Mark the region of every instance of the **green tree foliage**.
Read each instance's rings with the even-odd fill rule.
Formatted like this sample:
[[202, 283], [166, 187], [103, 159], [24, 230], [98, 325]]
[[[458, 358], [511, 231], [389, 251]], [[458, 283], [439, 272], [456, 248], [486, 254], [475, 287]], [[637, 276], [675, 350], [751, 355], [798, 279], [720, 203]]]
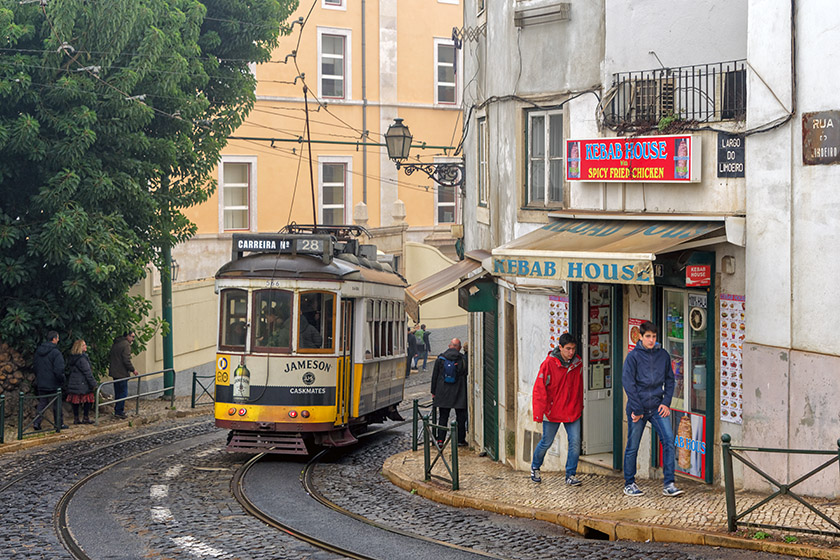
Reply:
[[[0, 0], [0, 339], [30, 353], [49, 329], [60, 332], [63, 348], [79, 336], [86, 339], [96, 363], [101, 366], [115, 335], [142, 324], [150, 309], [149, 302], [129, 294], [130, 287], [143, 279], [149, 262], [159, 264], [159, 247], [187, 239], [195, 230], [181, 210], [206, 200], [216, 186], [210, 176], [229, 134], [241, 124], [254, 103], [255, 80], [248, 64], [267, 61], [297, 0], [53, 0], [22, 3], [17, 0]], [[147, 325], [137, 340], [148, 340], [153, 329]]]

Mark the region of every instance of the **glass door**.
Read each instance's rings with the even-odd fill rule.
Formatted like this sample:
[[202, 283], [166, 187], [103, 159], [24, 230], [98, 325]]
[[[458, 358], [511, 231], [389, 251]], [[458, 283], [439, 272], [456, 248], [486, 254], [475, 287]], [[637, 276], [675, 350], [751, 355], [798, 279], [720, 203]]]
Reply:
[[613, 302], [614, 290], [612, 286], [600, 284], [583, 284], [583, 324], [584, 340], [589, 343], [579, 351], [584, 363], [584, 399], [582, 449], [583, 455], [589, 455], [613, 452], [613, 423], [612, 419], [613, 407], [612, 389], [613, 369], [612, 364]]
[[665, 289], [664, 293], [662, 346], [669, 352], [675, 380], [675, 389], [671, 405], [677, 455], [676, 470], [698, 478], [705, 478], [705, 443], [706, 401], [707, 395], [706, 376], [709, 353], [707, 341], [707, 293]]

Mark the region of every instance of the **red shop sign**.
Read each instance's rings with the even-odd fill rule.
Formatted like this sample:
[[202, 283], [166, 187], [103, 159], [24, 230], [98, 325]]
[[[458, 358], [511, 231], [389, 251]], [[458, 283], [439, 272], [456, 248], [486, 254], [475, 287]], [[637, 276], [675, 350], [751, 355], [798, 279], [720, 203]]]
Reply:
[[566, 180], [588, 182], [671, 182], [682, 183], [699, 182], [701, 166], [700, 138], [687, 135], [627, 138], [607, 138], [566, 140]]
[[686, 268], [686, 287], [706, 286], [710, 286], [711, 282], [711, 265], [688, 265]]

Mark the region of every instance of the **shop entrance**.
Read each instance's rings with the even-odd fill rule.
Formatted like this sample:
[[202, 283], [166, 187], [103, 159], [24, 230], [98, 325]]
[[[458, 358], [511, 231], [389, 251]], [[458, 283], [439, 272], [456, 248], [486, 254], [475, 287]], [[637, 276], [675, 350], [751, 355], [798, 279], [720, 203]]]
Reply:
[[581, 339], [584, 345], [579, 351], [584, 363], [584, 400], [582, 446], [582, 455], [590, 455], [605, 454], [602, 462], [612, 465], [612, 458], [607, 455], [613, 452], [613, 403], [615, 367], [614, 361], [615, 303], [615, 287], [607, 284], [582, 284], [581, 297]]

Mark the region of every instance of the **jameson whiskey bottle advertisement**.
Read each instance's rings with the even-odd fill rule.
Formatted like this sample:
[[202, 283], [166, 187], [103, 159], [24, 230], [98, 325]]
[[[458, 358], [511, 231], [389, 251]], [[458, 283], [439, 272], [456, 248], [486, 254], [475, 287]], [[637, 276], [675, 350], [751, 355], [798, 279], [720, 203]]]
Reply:
[[240, 363], [234, 371], [232, 382], [233, 402], [242, 403], [249, 401], [250, 391], [250, 372], [244, 363]]

